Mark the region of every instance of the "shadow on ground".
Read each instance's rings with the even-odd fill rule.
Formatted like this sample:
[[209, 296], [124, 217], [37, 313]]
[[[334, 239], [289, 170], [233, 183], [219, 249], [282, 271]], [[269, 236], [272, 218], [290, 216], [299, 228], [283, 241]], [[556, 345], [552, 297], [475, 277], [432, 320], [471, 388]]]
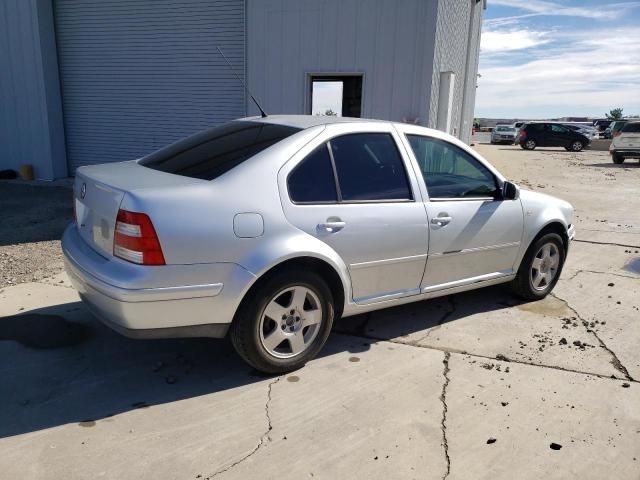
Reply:
[[[119, 336], [97, 321], [78, 302], [30, 311], [24, 314], [0, 319], [0, 356], [4, 359], [0, 367], [2, 394], [0, 413], [0, 438], [12, 436], [72, 423], [91, 427], [96, 421], [132, 410], [236, 388], [269, 378], [245, 365], [233, 350], [228, 339], [200, 339], [134, 340]], [[492, 287], [480, 293], [473, 292], [416, 303], [341, 320], [335, 327], [335, 333], [322, 351], [321, 356], [328, 356], [344, 350], [344, 345], [335, 335], [346, 334], [367, 337], [350, 344], [349, 351], [355, 353], [367, 351], [372, 343], [383, 338], [366, 326], [372, 315], [390, 317], [384, 338], [422, 331], [462, 318], [459, 309], [465, 315], [510, 307], [516, 303], [504, 287]], [[461, 309], [452, 308], [455, 302]]]
[[73, 217], [72, 189], [63, 187], [39, 186], [20, 183], [0, 182], [0, 212], [2, 212], [2, 227], [0, 231], [0, 246], [60, 239], [66, 225], [72, 221]]
[[585, 166], [590, 167], [614, 169], [636, 168], [640, 168], [640, 161], [630, 161], [626, 160], [623, 164], [616, 164], [611, 161], [603, 163], [597, 163], [585, 164]]

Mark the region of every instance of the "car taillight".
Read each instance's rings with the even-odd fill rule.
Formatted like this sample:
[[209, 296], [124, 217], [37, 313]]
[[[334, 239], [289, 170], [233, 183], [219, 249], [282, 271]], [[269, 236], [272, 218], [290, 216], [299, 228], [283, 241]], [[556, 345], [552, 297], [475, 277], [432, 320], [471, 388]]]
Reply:
[[133, 263], [144, 265], [165, 265], [165, 261], [161, 247], [156, 233], [150, 218], [145, 213], [131, 212], [120, 209], [118, 212], [116, 221], [113, 252], [114, 256]]
[[523, 129], [519, 131], [518, 135], [520, 139], [524, 139], [527, 135], [526, 132], [527, 131]]

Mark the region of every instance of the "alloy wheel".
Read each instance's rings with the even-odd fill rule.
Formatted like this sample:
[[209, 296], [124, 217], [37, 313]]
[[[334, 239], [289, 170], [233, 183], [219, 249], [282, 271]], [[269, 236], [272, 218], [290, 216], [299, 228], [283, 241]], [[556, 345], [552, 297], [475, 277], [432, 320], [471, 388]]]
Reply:
[[260, 341], [265, 350], [271, 355], [277, 358], [291, 358], [299, 355], [306, 351], [319, 333], [323, 317], [322, 305], [317, 294], [311, 289], [305, 286], [297, 285], [285, 289], [275, 294], [268, 303], [261, 315], [259, 325]]
[[555, 244], [550, 242], [543, 245], [536, 254], [533, 260], [530, 273], [532, 286], [536, 291], [545, 291], [557, 276], [560, 264], [560, 256], [558, 248]]

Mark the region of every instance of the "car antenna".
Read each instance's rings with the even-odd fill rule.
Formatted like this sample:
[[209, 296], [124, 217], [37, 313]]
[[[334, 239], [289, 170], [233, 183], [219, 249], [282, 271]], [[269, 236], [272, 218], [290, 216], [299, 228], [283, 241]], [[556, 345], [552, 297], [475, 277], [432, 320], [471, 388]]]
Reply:
[[224, 54], [219, 47], [216, 46], [216, 48], [220, 54], [224, 59], [228, 65], [231, 70], [239, 81], [240, 81], [244, 88], [258, 108], [260, 110], [262, 118], [266, 118], [267, 114], [262, 108], [259, 103], [250, 91], [247, 86], [245, 82], [238, 74], [231, 63]]

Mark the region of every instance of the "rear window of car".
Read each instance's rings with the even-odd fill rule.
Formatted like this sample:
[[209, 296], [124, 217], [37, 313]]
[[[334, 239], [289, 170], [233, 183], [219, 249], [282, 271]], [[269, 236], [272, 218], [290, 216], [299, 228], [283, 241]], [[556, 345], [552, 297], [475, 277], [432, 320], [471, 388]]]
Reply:
[[545, 124], [537, 123], [533, 123], [529, 124], [525, 124], [522, 128], [526, 130], [538, 131], [539, 132], [544, 130], [544, 128]]
[[288, 126], [260, 122], [242, 121], [234, 121], [197, 134], [179, 141], [153, 153], [141, 160], [140, 164], [152, 169], [179, 175], [206, 180], [213, 180], [276, 143], [300, 131], [302, 129]]
[[640, 133], [640, 122], [635, 122], [631, 123], [627, 123], [621, 130], [622, 133]]

